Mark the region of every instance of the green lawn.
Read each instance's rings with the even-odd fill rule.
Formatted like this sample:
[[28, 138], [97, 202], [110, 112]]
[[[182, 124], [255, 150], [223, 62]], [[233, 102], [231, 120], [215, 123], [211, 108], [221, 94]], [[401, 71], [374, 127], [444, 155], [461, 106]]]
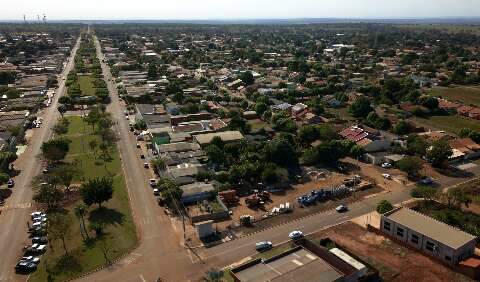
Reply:
[[480, 106], [480, 87], [466, 86], [457, 86], [455, 87], [436, 87], [431, 89], [430, 94], [437, 96], [440, 96], [446, 99], [454, 101], [460, 101], [467, 105], [473, 104], [479, 106]]
[[94, 79], [90, 76], [78, 76], [78, 82], [80, 86], [83, 96], [95, 96], [95, 90], [94, 83], [93, 85]]
[[448, 116], [434, 116], [427, 118], [420, 118], [416, 117], [412, 118], [415, 123], [421, 126], [435, 130], [443, 130], [451, 133], [458, 134], [459, 130], [463, 128], [469, 128], [473, 130], [480, 131], [480, 122], [476, 120], [469, 118], [463, 117], [456, 115], [452, 115]]
[[253, 256], [252, 257], [253, 259], [257, 259], [259, 258], [263, 259], [267, 259], [271, 258], [296, 247], [296, 244], [291, 241], [289, 241], [289, 242], [278, 245], [269, 250], [264, 252], [260, 252]]
[[[90, 126], [84, 125], [81, 117], [67, 117], [71, 121], [69, 131], [64, 137], [71, 139], [70, 150], [66, 158], [67, 161], [78, 160], [84, 178], [100, 177], [109, 175], [113, 176], [114, 188], [113, 198], [108, 203], [104, 204], [105, 209], [98, 209], [96, 205], [90, 207], [86, 222], [95, 221], [104, 223], [106, 227], [104, 236], [105, 240], [101, 241], [94, 239], [87, 243], [83, 239], [80, 232], [79, 219], [74, 216], [74, 208], [81, 200], [76, 201], [66, 207], [72, 220], [72, 229], [71, 236], [67, 242], [67, 247], [71, 256], [68, 260], [62, 259], [65, 254], [60, 240], [54, 242], [50, 242], [51, 246], [43, 257], [38, 269], [30, 278], [29, 281], [47, 281], [47, 264], [54, 274], [54, 281], [63, 281], [74, 277], [97, 268], [105, 264], [104, 254], [101, 250], [109, 249], [108, 254], [110, 261], [133, 248], [137, 241], [136, 232], [132, 217], [121, 164], [117, 149], [112, 154], [112, 161], [107, 164], [107, 169], [105, 169], [103, 162], [95, 160], [95, 155], [88, 146], [88, 141], [98, 137], [91, 134], [92, 130]], [[92, 230], [88, 235], [95, 239], [95, 234]], [[85, 144], [85, 151], [83, 151], [82, 140]], [[80, 183], [79, 179], [74, 182]]]

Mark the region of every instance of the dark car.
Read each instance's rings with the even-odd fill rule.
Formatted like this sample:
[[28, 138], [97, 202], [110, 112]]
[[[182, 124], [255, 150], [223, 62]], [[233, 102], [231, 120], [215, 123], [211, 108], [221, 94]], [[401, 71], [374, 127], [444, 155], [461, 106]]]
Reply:
[[32, 243], [35, 244], [35, 243], [40, 244], [47, 244], [48, 242], [48, 238], [45, 236], [37, 236], [32, 238]]
[[17, 263], [15, 267], [16, 272], [21, 273], [29, 273], [34, 271], [37, 269], [37, 265], [35, 263], [28, 261], [21, 261]]
[[13, 179], [9, 179], [7, 183], [7, 187], [9, 188], [13, 188], [15, 184], [15, 181]]

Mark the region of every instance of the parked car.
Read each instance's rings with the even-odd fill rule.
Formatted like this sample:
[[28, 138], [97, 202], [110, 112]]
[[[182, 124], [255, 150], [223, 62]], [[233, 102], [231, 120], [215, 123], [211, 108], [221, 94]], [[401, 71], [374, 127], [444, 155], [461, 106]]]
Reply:
[[35, 243], [40, 244], [47, 244], [48, 242], [48, 238], [45, 236], [36, 236], [32, 238], [32, 243], [35, 244]]
[[145, 155], [143, 154], [141, 154], [140, 157], [141, 159], [145, 159]]
[[156, 187], [156, 180], [154, 179], [150, 179], [149, 181], [149, 185], [153, 188]]
[[9, 179], [7, 183], [7, 187], [9, 188], [13, 188], [15, 184], [15, 183], [14, 179]]
[[255, 245], [255, 249], [260, 252], [268, 250], [272, 248], [273, 246], [272, 242], [268, 241], [264, 241], [260, 242], [257, 242]]
[[345, 205], [340, 205], [335, 208], [335, 209], [338, 213], [342, 213], [348, 211], [348, 207]]
[[144, 164], [144, 168], [148, 169], [149, 167], [149, 166], [148, 162], [145, 162]]
[[429, 177], [425, 177], [420, 180], [420, 184], [425, 185], [432, 185], [433, 183], [433, 179]]
[[302, 238], [304, 236], [302, 232], [297, 230], [293, 231], [289, 233], [289, 238], [293, 240], [296, 240]]
[[38, 211], [34, 211], [36, 212], [31, 213], [31, 216], [32, 220], [37, 217], [44, 216], [46, 217], [46, 213]]
[[15, 267], [15, 271], [18, 273], [29, 273], [34, 271], [37, 269], [37, 265], [35, 263], [26, 261], [19, 261]]
[[136, 145], [137, 148], [141, 148], [140, 144], [138, 142]]
[[155, 196], [159, 196], [160, 194], [159, 189], [155, 188], [154, 190], [153, 188], [153, 192]]
[[40, 262], [40, 257], [30, 256], [25, 256], [21, 258], [20, 261], [25, 261], [35, 263], [37, 266]]
[[386, 163], [382, 163], [381, 166], [383, 168], [387, 169], [392, 168], [392, 164], [385, 162]]
[[392, 179], [391, 175], [389, 174], [385, 174], [387, 173], [381, 175], [386, 179], [390, 179], [388, 180]]

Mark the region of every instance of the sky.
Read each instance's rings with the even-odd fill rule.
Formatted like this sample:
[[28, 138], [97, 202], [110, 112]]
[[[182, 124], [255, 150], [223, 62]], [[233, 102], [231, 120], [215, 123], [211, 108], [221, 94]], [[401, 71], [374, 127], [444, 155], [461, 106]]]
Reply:
[[425, 18], [448, 17], [480, 17], [480, 0], [167, 0], [26, 0], [17, 0], [1, 5], [0, 14], [0, 20], [22, 20], [25, 14], [28, 20], [36, 20], [38, 15], [46, 14], [48, 20], [67, 20], [71, 19], [90, 20], [131, 20], [140, 19], [144, 20], [199, 19], [273, 19], [304, 18]]

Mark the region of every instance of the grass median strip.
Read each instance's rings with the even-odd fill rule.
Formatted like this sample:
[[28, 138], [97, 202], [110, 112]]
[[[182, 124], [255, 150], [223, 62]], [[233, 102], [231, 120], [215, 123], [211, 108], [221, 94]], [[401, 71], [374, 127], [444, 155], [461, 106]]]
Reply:
[[73, 188], [79, 183], [92, 178], [105, 176], [112, 177], [113, 183], [113, 198], [100, 208], [96, 205], [90, 206], [87, 213], [84, 217], [86, 226], [91, 226], [101, 224], [104, 228], [101, 236], [93, 230], [88, 230], [89, 239], [85, 239], [81, 232], [80, 219], [75, 214], [75, 207], [82, 202], [74, 188], [69, 200], [64, 209], [68, 211], [68, 217], [70, 217], [71, 227], [66, 245], [69, 255], [65, 255], [61, 240], [51, 241], [47, 252], [42, 258], [42, 262], [36, 272], [30, 277], [29, 281], [62, 281], [73, 278], [96, 269], [117, 258], [135, 246], [137, 241], [136, 232], [131, 213], [127, 191], [117, 148], [111, 151], [111, 160], [105, 163], [98, 158], [98, 153], [89, 146], [89, 141], [100, 139], [93, 132], [92, 127], [84, 123], [82, 118], [78, 116], [67, 117], [70, 121], [68, 133], [61, 136], [71, 140], [70, 149], [65, 159], [68, 162], [76, 162], [80, 172], [80, 176], [75, 177]]

